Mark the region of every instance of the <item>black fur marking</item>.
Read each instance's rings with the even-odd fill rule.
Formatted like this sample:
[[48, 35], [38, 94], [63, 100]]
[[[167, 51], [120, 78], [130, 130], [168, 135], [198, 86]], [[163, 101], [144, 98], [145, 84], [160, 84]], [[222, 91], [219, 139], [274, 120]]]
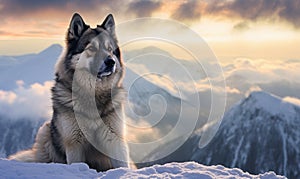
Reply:
[[61, 137], [58, 130], [57, 129], [55, 123], [57, 119], [57, 116], [56, 111], [57, 110], [53, 109], [54, 111], [53, 113], [53, 117], [51, 121], [50, 131], [51, 133], [51, 138], [52, 144], [54, 148], [57, 155], [64, 160], [65, 164], [66, 162], [66, 155], [64, 149], [62, 148], [61, 141]]
[[121, 65], [121, 53], [119, 48], [117, 45], [117, 47], [113, 52], [114, 55], [116, 56], [120, 63]]
[[111, 109], [103, 111], [100, 115], [101, 118], [103, 118], [107, 117], [111, 114], [115, 113], [115, 108], [111, 108]]
[[56, 73], [55, 76], [56, 76], [55, 80], [56, 84], [53, 88], [52, 86], [52, 94], [55, 94], [56, 90], [56, 85], [60, 83], [61, 84], [67, 89], [68, 89], [69, 92], [71, 92], [72, 83], [71, 85], [70, 82], [68, 82], [65, 80], [60, 79], [60, 77], [58, 73]]

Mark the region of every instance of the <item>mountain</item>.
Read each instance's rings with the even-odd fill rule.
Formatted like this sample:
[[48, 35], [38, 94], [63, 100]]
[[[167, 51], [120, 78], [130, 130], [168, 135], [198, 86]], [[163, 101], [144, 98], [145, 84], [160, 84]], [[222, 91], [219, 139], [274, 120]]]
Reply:
[[[162, 151], [172, 148], [179, 141], [186, 141], [183, 145], [170, 155], [160, 160], [151, 163], [166, 163], [172, 161], [187, 161], [194, 160], [209, 165], [222, 164], [228, 167], [238, 167], [252, 173], [259, 173], [273, 170], [280, 174], [299, 177], [297, 161], [299, 161], [299, 122], [299, 107], [270, 94], [263, 92], [254, 92], [230, 109], [225, 115], [221, 127], [209, 145], [202, 149], [197, 148], [201, 135], [195, 132], [187, 141], [177, 132], [169, 141], [154, 147], [157, 149], [143, 149], [133, 148], [133, 158], [143, 158], [146, 162], [160, 155]], [[126, 111], [132, 125], [141, 130], [130, 135], [137, 137], [138, 142], [150, 142], [167, 134], [178, 124], [178, 118], [185, 114], [182, 129], [190, 123], [190, 118], [195, 112], [201, 112], [197, 122], [196, 129], [201, 127], [205, 123], [211, 104], [211, 93], [207, 91], [201, 91], [183, 98], [175, 94], [171, 93], [157, 83], [141, 76], [137, 71], [127, 67], [124, 85], [128, 91], [128, 102]], [[54, 76], [54, 66], [58, 57], [62, 50], [62, 46], [54, 45], [37, 54], [31, 54], [20, 56], [0, 56], [0, 91], [13, 91], [16, 87], [16, 80], [24, 80], [24, 88], [34, 83], [42, 83], [48, 80], [52, 80]], [[0, 114], [0, 157], [4, 157], [17, 151], [28, 148], [32, 145], [36, 132], [45, 119], [34, 120], [25, 118], [15, 119], [9, 118], [9, 114]], [[155, 48], [149, 48], [141, 51], [128, 52], [123, 56], [131, 58], [141, 53], [152, 51], [156, 54], [161, 52]], [[151, 56], [151, 60], [144, 64], [148, 69], [154, 68], [153, 64], [158, 64], [158, 60], [164, 60], [153, 55], [143, 59], [144, 61]], [[201, 99], [201, 111], [190, 103], [190, 98]], [[146, 123], [146, 127], [153, 126], [151, 133], [143, 133], [145, 126], [138, 125]], [[150, 163], [143, 163], [139, 166], [145, 166]], [[171, 66], [167, 66], [168, 72], [177, 70], [168, 70]], [[163, 53], [166, 57], [171, 54]], [[191, 65], [189, 61], [186, 65]]]
[[[154, 127], [157, 131], [163, 135], [177, 123], [177, 119], [180, 114], [180, 108], [183, 101], [179, 98], [174, 96], [164, 89], [158, 86], [152, 82], [140, 76], [129, 68], [127, 68], [124, 84], [125, 88], [128, 90], [129, 98], [126, 113], [128, 117], [132, 120], [132, 124], [136, 125], [141, 122], [149, 126], [154, 124], [153, 118], [157, 118], [159, 122]], [[61, 46], [56, 44], [51, 46], [39, 53], [19, 56], [0, 56], [0, 68], [2, 67], [6, 70], [0, 71], [0, 91], [12, 91], [16, 93], [15, 89], [17, 88], [16, 81], [20, 80], [24, 81], [24, 88], [26, 88], [34, 83], [38, 83], [43, 84], [45, 81], [54, 80], [54, 66], [62, 50]], [[40, 119], [36, 120], [24, 118], [16, 119], [11, 119], [9, 114], [0, 114], [0, 130], [2, 131], [0, 134], [0, 156], [5, 157], [20, 150], [29, 148], [32, 144], [38, 128], [45, 119]], [[137, 135], [139, 141], [154, 140], [154, 136], [149, 136], [149, 133], [143, 134], [143, 130]], [[17, 97], [24, 97], [22, 93]], [[0, 106], [1, 104], [1, 95], [0, 97]], [[130, 51], [126, 54], [130, 55]], [[147, 116], [151, 113], [151, 117]], [[140, 153], [134, 152], [136, 155]], [[140, 158], [141, 156], [134, 156]]]
[[195, 162], [175, 163], [171, 163], [163, 165], [157, 165], [141, 169], [136, 170], [132, 169], [122, 168], [112, 169], [105, 172], [101, 172], [97, 173], [95, 170], [91, 169], [84, 163], [75, 163], [70, 165], [53, 163], [25, 163], [13, 161], [0, 160], [0, 178], [42, 178], [46, 179], [59, 178], [100, 178], [104, 179], [117, 178], [195, 178], [199, 179], [216, 178], [246, 178], [269, 179], [285, 179], [285, 177], [277, 175], [273, 172], [268, 172], [263, 174], [257, 175], [251, 175], [240, 170], [236, 168], [232, 169], [226, 168], [220, 165], [216, 166], [206, 166], [199, 164]]
[[59, 44], [54, 44], [37, 54], [33, 54], [18, 56], [0, 56], [0, 90], [11, 90], [17, 87], [16, 82], [18, 80], [23, 80], [26, 86], [35, 83], [42, 83], [46, 81], [54, 79], [54, 67], [57, 60], [62, 50], [62, 46], [58, 45]]
[[[42, 84], [46, 81], [54, 79], [54, 66], [62, 50], [62, 46], [55, 44], [36, 54], [29, 54], [18, 56], [0, 56], [0, 94], [2, 90], [4, 95], [5, 100], [5, 93], [12, 91], [13, 93], [17, 93], [13, 90], [17, 88], [16, 82], [21, 79], [24, 83], [23, 87], [27, 88], [29, 86], [35, 83], [39, 83]], [[6, 107], [10, 108], [11, 103], [2, 103], [2, 105], [0, 100], [1, 108], [2, 106], [0, 117], [0, 157], [6, 157], [11, 154], [21, 150], [27, 149], [31, 147], [34, 141], [36, 133], [39, 127], [46, 119], [41, 118], [31, 119], [25, 117], [21, 117], [17, 119], [11, 117], [11, 113], [7, 112]], [[31, 93], [23, 90], [18, 95], [25, 100], [33, 101], [30, 99], [30, 95], [24, 94], [28, 96], [22, 96], [24, 92]], [[0, 97], [1, 100], [1, 94]]]
[[[299, 178], [300, 176], [300, 106], [287, 102], [278, 97], [268, 93], [260, 91], [251, 93], [248, 97], [241, 101], [230, 109], [224, 116], [222, 123], [217, 133], [209, 144], [201, 149], [197, 147], [201, 136], [195, 133], [177, 150], [172, 154], [158, 161], [148, 163], [147, 165], [155, 163], [165, 163], [173, 161], [195, 161], [207, 165], [213, 165], [220, 164], [229, 167], [236, 167], [241, 169], [250, 173], [256, 174], [267, 171], [274, 171], [279, 174], [287, 176], [289, 178]], [[151, 156], [160, 151], [165, 149], [169, 145], [166, 145], [153, 151], [144, 161], [151, 160]]]
[[27, 149], [32, 147], [33, 141], [34, 143], [36, 133], [40, 126], [45, 120], [43, 119], [37, 120], [25, 119], [10, 119], [6, 116], [1, 115], [0, 118], [0, 151], [0, 158], [5, 158], [11, 154], [15, 153], [21, 150]]

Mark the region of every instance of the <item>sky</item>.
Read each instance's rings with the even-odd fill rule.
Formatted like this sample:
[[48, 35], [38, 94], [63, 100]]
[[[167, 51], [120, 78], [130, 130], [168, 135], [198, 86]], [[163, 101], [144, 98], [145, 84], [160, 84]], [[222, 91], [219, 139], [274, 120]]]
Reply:
[[0, 0], [0, 55], [15, 55], [38, 52], [55, 42], [64, 45], [65, 34], [71, 17], [74, 12], [79, 12], [87, 23], [93, 27], [101, 23], [107, 14], [112, 13], [114, 16], [117, 24], [143, 17], [152, 17], [171, 20], [185, 24], [205, 40], [217, 56], [223, 60], [233, 57], [242, 57], [272, 59], [300, 59], [300, 53], [299, 47], [300, 41], [300, 1], [296, 0], [210, 0], [186, 1], [182, 0], [174, 1], [170, 0], [162, 1], [151, 0], [135, 1], [101, 0], [89, 0], [83, 1], [75, 0], [58, 1], [60, 0], [48, 1], [30, 0], [26, 1], [18, 0]]

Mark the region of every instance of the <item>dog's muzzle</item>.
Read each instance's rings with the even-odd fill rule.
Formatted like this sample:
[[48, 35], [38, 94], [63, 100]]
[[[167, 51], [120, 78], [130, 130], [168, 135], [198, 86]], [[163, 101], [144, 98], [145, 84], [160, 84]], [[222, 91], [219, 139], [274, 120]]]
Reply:
[[116, 68], [116, 64], [115, 60], [111, 57], [107, 57], [109, 58], [106, 58], [100, 67], [97, 75], [98, 78], [105, 77], [110, 75], [114, 73]]

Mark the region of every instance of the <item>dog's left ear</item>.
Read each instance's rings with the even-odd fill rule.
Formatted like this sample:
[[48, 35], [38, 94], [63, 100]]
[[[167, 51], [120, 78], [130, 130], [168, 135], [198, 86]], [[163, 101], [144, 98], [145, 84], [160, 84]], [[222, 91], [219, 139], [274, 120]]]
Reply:
[[104, 28], [106, 30], [114, 37], [115, 37], [115, 22], [112, 14], [109, 14], [105, 19], [100, 27]]
[[74, 39], [76, 40], [80, 38], [80, 37], [83, 33], [89, 26], [85, 24], [85, 23], [81, 16], [77, 13], [75, 13], [72, 18], [69, 26], [68, 35], [67, 37], [70, 41], [70, 39]]

